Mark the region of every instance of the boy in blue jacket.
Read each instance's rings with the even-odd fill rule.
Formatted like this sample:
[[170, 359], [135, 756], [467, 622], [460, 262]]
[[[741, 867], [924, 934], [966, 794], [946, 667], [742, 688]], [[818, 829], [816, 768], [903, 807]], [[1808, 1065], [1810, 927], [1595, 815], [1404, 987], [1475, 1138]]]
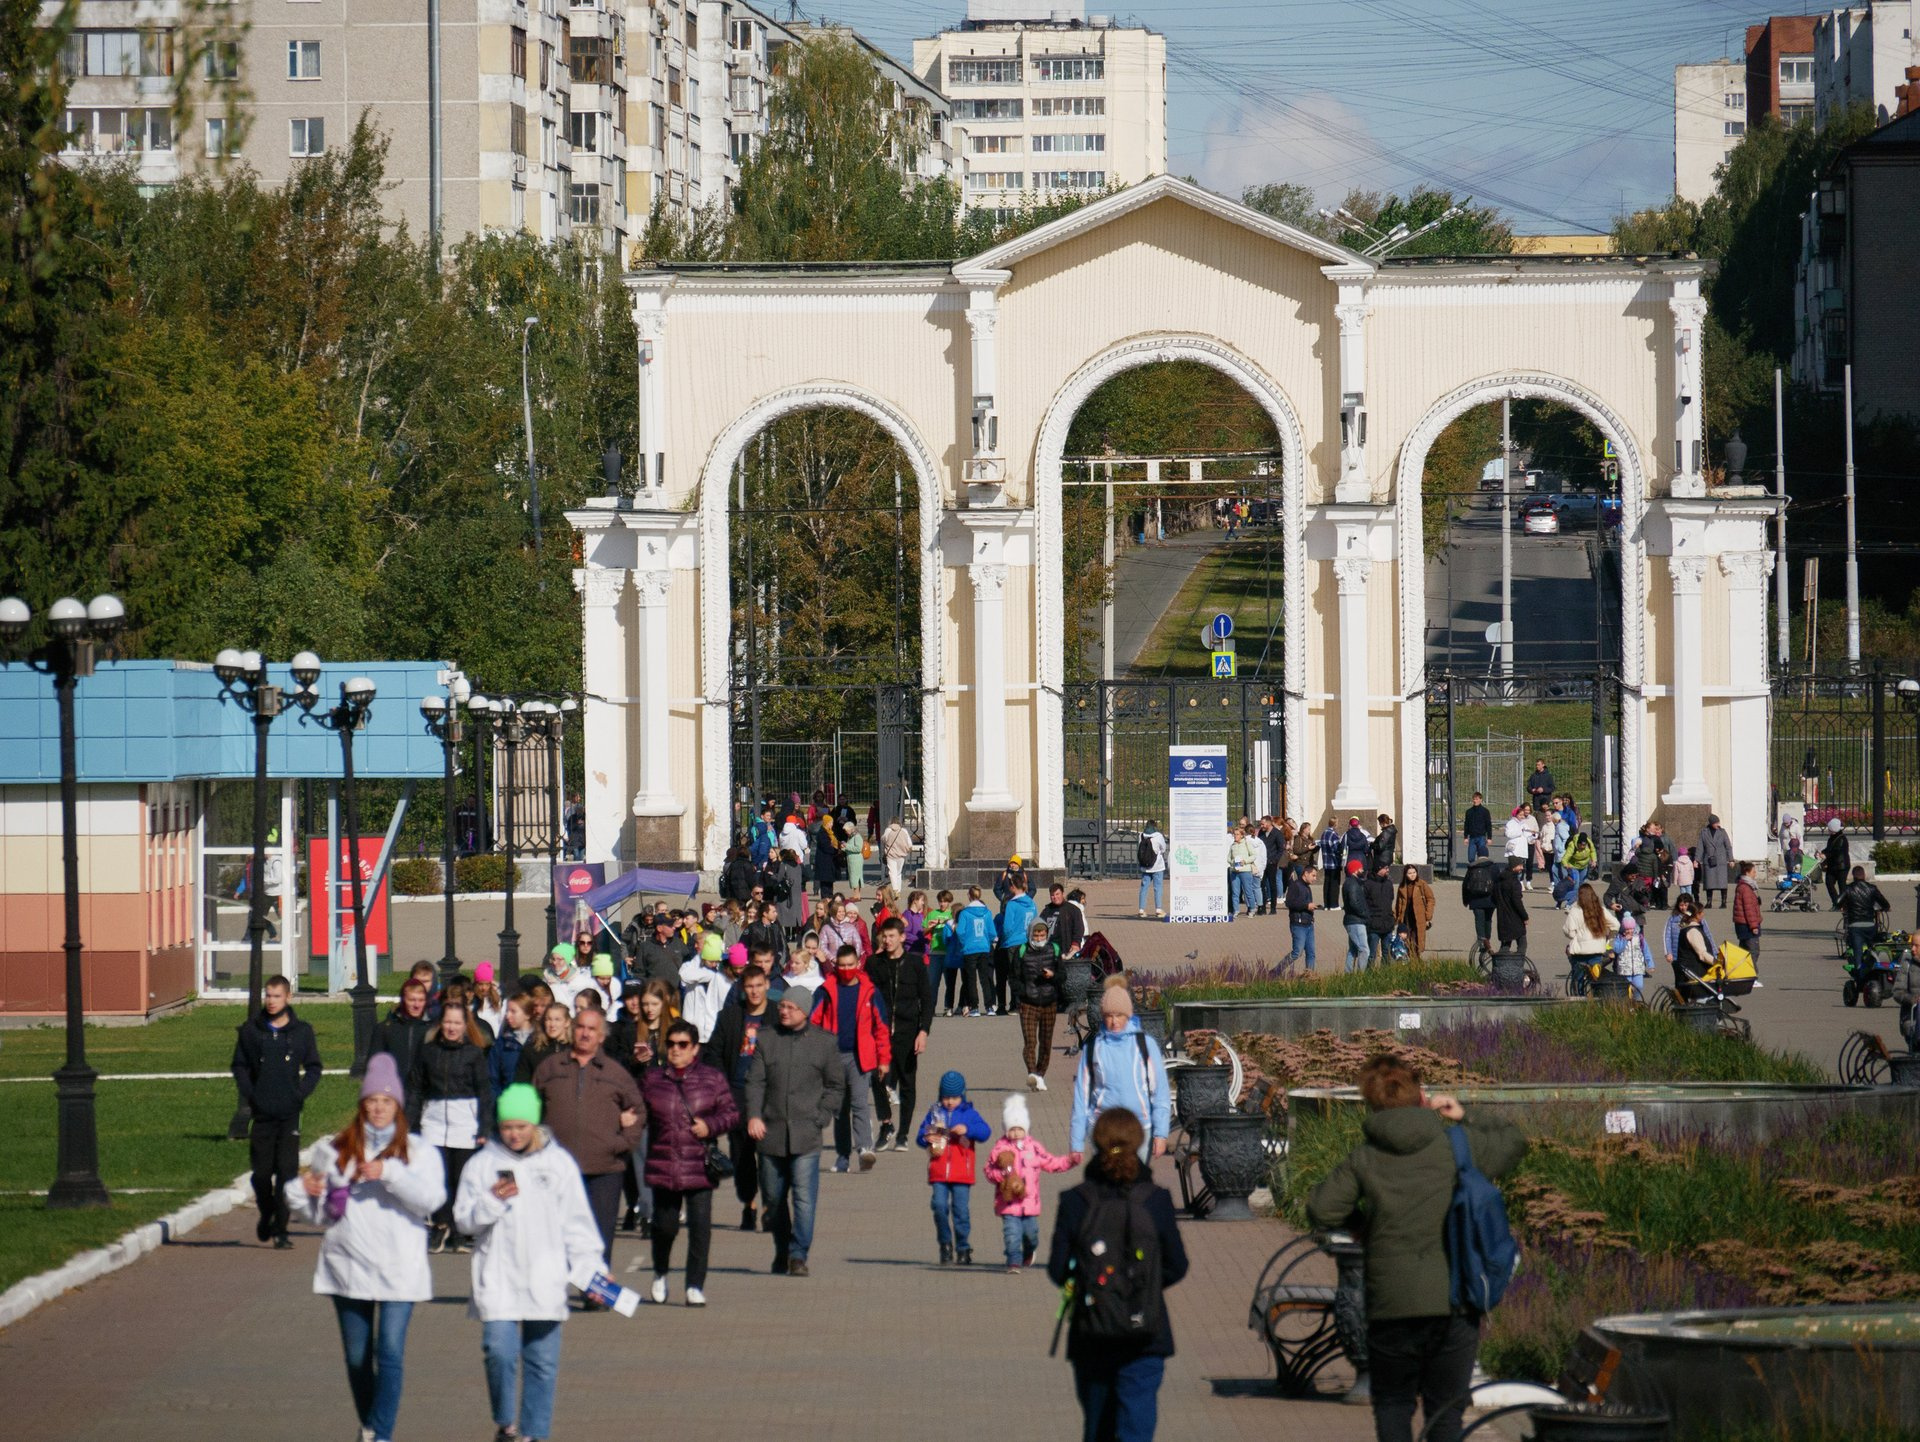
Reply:
[[991, 1129], [967, 1098], [964, 1074], [952, 1069], [941, 1076], [938, 1103], [929, 1110], [918, 1131], [917, 1144], [929, 1153], [928, 1172], [940, 1265], [971, 1265], [970, 1230], [970, 1193], [975, 1180], [975, 1153], [978, 1145], [991, 1139]]
[[987, 1009], [988, 1015], [1011, 1013], [1010, 996], [1015, 959], [1025, 950], [1031, 926], [1038, 918], [1038, 913], [1022, 878], [1015, 878], [999, 917], [999, 948], [995, 956], [992, 1001]]
[[954, 916], [952, 948], [956, 948], [961, 976], [960, 1008], [966, 1015], [978, 1017], [987, 1002], [996, 932], [994, 915], [982, 898], [981, 888], [976, 885], [969, 888], [968, 903]]

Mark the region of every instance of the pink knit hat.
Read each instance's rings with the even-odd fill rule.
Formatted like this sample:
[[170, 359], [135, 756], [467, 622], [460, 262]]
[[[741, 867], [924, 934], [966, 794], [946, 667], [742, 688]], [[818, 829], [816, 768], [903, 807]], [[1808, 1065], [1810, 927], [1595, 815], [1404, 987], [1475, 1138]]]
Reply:
[[385, 1095], [404, 1106], [406, 1098], [395, 1059], [391, 1054], [383, 1052], [374, 1055], [369, 1058], [360, 1089], [360, 1098], [362, 1102], [370, 1096]]
[[482, 962], [476, 964], [474, 968], [474, 981], [484, 984], [493, 982], [495, 978], [495, 968], [492, 962]]

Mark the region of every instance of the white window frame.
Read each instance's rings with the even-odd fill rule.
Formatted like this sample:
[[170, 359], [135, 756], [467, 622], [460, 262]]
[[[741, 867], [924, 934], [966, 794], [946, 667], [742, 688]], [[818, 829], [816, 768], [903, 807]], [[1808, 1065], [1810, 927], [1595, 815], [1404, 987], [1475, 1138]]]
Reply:
[[[289, 119], [289, 154], [291, 158], [314, 158], [325, 154], [325, 117], [302, 117]], [[317, 126], [322, 140], [317, 149], [312, 144], [312, 134]]]
[[207, 158], [228, 158], [232, 153], [229, 147], [228, 122], [227, 117], [208, 117], [205, 122], [204, 132], [205, 146], [205, 154]]
[[[323, 76], [321, 42], [317, 40], [289, 40], [287, 44], [287, 78], [291, 81], [303, 82], [320, 80]], [[313, 68], [311, 73], [304, 73], [305, 65], [310, 55]]]

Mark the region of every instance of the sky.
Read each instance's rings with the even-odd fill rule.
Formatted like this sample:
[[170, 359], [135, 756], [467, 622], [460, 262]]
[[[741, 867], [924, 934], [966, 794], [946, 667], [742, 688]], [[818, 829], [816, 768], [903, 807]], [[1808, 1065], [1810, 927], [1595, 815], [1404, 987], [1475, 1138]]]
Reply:
[[[1310, 185], [1322, 205], [1335, 205], [1352, 189], [1405, 191], [1422, 182], [1501, 207], [1523, 234], [1604, 231], [1617, 213], [1664, 201], [1672, 193], [1674, 65], [1742, 54], [1746, 24], [1804, 8], [1713, 0], [1208, 0], [1125, 5], [1088, 0], [1087, 10], [1156, 29], [1167, 37], [1169, 169], [1224, 194], [1272, 180]], [[800, 0], [801, 15], [849, 25], [910, 64], [913, 39], [962, 20], [966, 1]], [[785, 18], [786, 0], [765, 0], [769, 15]]]

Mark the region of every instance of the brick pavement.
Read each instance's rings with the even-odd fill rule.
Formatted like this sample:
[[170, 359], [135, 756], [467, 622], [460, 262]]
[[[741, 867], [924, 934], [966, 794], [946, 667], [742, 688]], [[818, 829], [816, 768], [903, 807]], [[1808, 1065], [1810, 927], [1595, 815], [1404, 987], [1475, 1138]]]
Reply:
[[[773, 1434], [812, 1439], [977, 1439], [1005, 1414], [1009, 1433], [1045, 1439], [1078, 1434], [1066, 1362], [1046, 1356], [1057, 1296], [1041, 1274], [1006, 1275], [988, 1187], [974, 1190], [976, 1267], [937, 1269], [922, 1153], [886, 1153], [871, 1175], [824, 1176], [811, 1279], [770, 1277], [770, 1239], [718, 1230], [705, 1311], [643, 1305], [637, 1317], [577, 1316], [567, 1327], [556, 1429], [558, 1437], [628, 1436], [680, 1414], [681, 1428], [701, 1437]], [[302, 1442], [355, 1435], [330, 1307], [309, 1292], [315, 1239], [304, 1233], [290, 1255], [254, 1245], [250, 1211], [238, 1211], [130, 1268], [56, 1301], [0, 1335], [0, 1367], [31, 1384], [10, 1388], [7, 1435], [65, 1442], [173, 1442], [245, 1435], [251, 1442]], [[1361, 1439], [1372, 1435], [1364, 1410], [1274, 1399], [1269, 1356], [1245, 1323], [1251, 1285], [1286, 1231], [1273, 1221], [1184, 1225], [1193, 1271], [1168, 1297], [1178, 1344], [1162, 1396], [1162, 1438]], [[418, 1310], [410, 1336], [402, 1438], [489, 1438], [478, 1325], [466, 1317], [466, 1259], [434, 1259], [438, 1301]], [[949, 1066], [966, 1072], [979, 1108], [997, 1128], [1004, 1090], [1024, 1082], [1015, 1020], [940, 1020], [922, 1064], [923, 1091]], [[1036, 1132], [1050, 1148], [1065, 1150], [1072, 1062], [1056, 1056], [1053, 1090], [1033, 1098]], [[614, 1263], [623, 1274], [647, 1247], [623, 1236]], [[1063, 1176], [1047, 1178], [1048, 1228]]]

